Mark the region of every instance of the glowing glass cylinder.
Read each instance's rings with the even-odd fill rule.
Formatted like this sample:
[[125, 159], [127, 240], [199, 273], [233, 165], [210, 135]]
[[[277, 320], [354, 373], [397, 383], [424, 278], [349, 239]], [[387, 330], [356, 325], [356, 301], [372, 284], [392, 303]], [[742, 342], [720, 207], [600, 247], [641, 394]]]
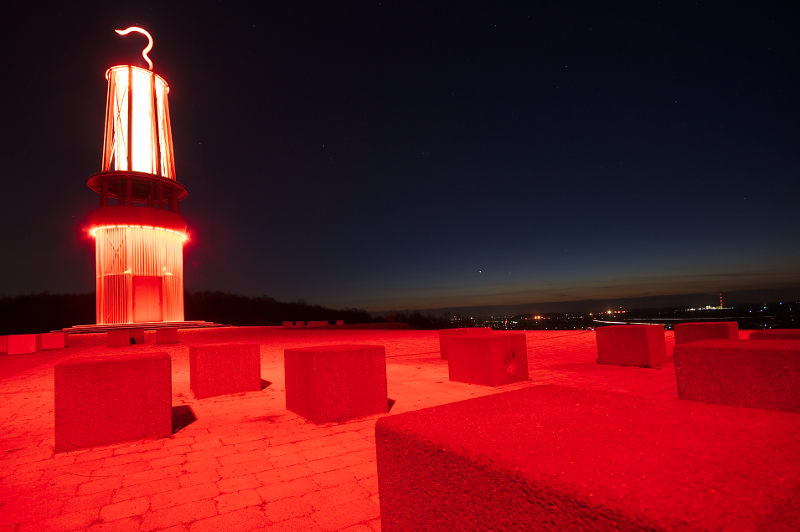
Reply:
[[169, 89], [164, 79], [149, 70], [129, 65], [111, 67], [107, 72], [108, 91], [102, 171], [131, 171], [147, 173], [176, 180], [167, 96]]
[[[183, 321], [183, 255], [182, 251], [184, 236], [178, 232], [156, 227], [127, 226], [107, 226], [95, 228], [92, 232], [96, 243], [96, 290], [97, 306], [96, 318], [98, 324], [130, 323], [148, 321]], [[155, 282], [158, 298], [136, 297], [135, 291], [138, 286], [149, 286], [151, 290]], [[136, 308], [139, 303], [157, 305], [158, 318], [153, 318], [152, 310]], [[150, 281], [145, 284], [138, 281]]]

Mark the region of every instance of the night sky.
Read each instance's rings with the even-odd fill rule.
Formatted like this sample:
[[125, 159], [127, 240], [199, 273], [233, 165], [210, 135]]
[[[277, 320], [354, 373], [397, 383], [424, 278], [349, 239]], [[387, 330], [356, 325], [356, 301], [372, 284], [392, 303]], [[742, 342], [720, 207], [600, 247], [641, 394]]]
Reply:
[[89, 211], [99, 206], [99, 196], [86, 186], [87, 177], [100, 171], [107, 67], [118, 64], [146, 65], [140, 54], [147, 39], [135, 33], [122, 38], [113, 31], [139, 24], [154, 36], [153, 69], [168, 82], [177, 176], [190, 193], [180, 207], [191, 232], [184, 253], [186, 290], [215, 290], [375, 311], [630, 297], [800, 286], [800, 55], [798, 19], [791, 3], [667, 2], [604, 3], [524, 2], [380, 2], [174, 2], [26, 4], [4, 23], [1, 144], [3, 197], [0, 213], [0, 294], [93, 292], [95, 247], [85, 231]]

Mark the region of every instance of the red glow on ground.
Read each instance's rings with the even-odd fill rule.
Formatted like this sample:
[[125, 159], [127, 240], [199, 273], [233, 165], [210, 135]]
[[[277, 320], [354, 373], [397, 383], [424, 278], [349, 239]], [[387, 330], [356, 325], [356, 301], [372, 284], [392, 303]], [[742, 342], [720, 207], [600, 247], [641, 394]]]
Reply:
[[[284, 349], [333, 344], [372, 344], [385, 345], [389, 399], [393, 400], [390, 415], [541, 384], [561, 384], [579, 388], [614, 391], [677, 402], [675, 372], [671, 357], [661, 369], [598, 365], [594, 331], [563, 332], [547, 331], [526, 332], [531, 380], [494, 388], [448, 381], [448, 362], [440, 359], [438, 331], [325, 330], [254, 327], [186, 330], [179, 331], [179, 344], [156, 345], [155, 331], [146, 331], [144, 344], [112, 349], [105, 346], [105, 334], [70, 335], [68, 347], [38, 354], [0, 357], [0, 378], [4, 392], [0, 397], [0, 439], [4, 452], [0, 456], [0, 526], [16, 530], [88, 530], [93, 523], [120, 530], [159, 530], [182, 525], [191, 530], [250, 530], [279, 525], [282, 530], [380, 530], [374, 429], [378, 415], [342, 423], [316, 425], [285, 409]], [[197, 419], [165, 439], [125, 443], [54, 455], [53, 402], [53, 365], [78, 354], [139, 353], [167, 351], [172, 357], [172, 406], [182, 413], [189, 407]], [[190, 390], [188, 346], [224, 342], [260, 344], [262, 391], [197, 400]], [[672, 353], [673, 333], [666, 332], [668, 352]]]

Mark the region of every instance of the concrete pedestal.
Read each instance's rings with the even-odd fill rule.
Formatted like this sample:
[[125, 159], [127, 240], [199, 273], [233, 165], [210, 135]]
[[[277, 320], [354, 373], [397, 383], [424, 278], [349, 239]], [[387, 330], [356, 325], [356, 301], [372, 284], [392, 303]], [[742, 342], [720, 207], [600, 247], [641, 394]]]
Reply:
[[54, 349], [66, 348], [67, 338], [67, 333], [63, 332], [53, 332], [49, 333], [41, 333], [41, 350]]
[[190, 387], [197, 398], [204, 398], [208, 397], [261, 390], [261, 369], [260, 348], [258, 344], [231, 344], [196, 345], [189, 348], [190, 364]]
[[161, 328], [157, 329], [157, 344], [164, 344], [179, 343], [178, 336], [178, 329], [174, 327], [168, 328]]
[[337, 422], [387, 412], [388, 408], [385, 351], [384, 346], [372, 345], [329, 345], [325, 346], [285, 349], [286, 409], [316, 423]]
[[620, 325], [600, 327], [595, 330], [598, 355], [598, 363], [603, 364], [626, 366], [651, 367], [657, 367], [665, 363], [667, 359], [666, 343], [664, 331], [662, 325]]
[[7, 355], [29, 354], [41, 351], [41, 335], [37, 334], [23, 334], [21, 335], [8, 335], [7, 340]]
[[130, 329], [116, 329], [107, 331], [107, 347], [123, 347], [131, 345], [131, 336]]
[[738, 322], [691, 322], [674, 325], [674, 331], [675, 345], [701, 340], [710, 339], [728, 339], [735, 340], [739, 338], [738, 333]]
[[167, 437], [172, 434], [172, 422], [171, 357], [166, 353], [149, 353], [145, 354], [120, 354], [77, 358], [56, 364], [54, 372], [55, 380], [55, 451], [61, 452], [116, 443], [125, 441]]
[[450, 340], [454, 338], [465, 337], [477, 337], [488, 336], [492, 334], [492, 329], [488, 327], [482, 327], [480, 328], [465, 328], [443, 329], [439, 330], [440, 356], [442, 360], [449, 360], [451, 349], [451, 344]]
[[457, 336], [448, 339], [450, 353], [448, 362], [449, 380], [483, 385], [496, 386], [529, 379], [527, 355], [526, 337], [524, 333], [505, 333], [474, 336]]
[[752, 331], [749, 337], [750, 339], [769, 340], [800, 340], [800, 329], [768, 329], [764, 330]]
[[131, 338], [134, 344], [145, 344], [144, 332], [144, 328], [134, 328], [130, 330], [131, 334]]
[[675, 346], [674, 354], [678, 399], [762, 409], [800, 413], [800, 340], [705, 340]]

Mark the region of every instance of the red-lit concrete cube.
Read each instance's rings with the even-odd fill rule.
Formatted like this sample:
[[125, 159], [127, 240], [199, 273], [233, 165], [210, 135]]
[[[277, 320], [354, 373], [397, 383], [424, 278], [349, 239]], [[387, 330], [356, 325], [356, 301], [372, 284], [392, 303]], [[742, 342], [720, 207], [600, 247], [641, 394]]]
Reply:
[[491, 328], [484, 327], [482, 328], [465, 328], [443, 329], [439, 331], [440, 356], [442, 360], [449, 360], [449, 356], [451, 349], [450, 339], [459, 337], [470, 336], [489, 336], [492, 332]]
[[54, 372], [55, 378], [55, 451], [61, 452], [116, 443], [125, 441], [168, 437], [172, 434], [171, 387], [171, 357], [166, 353], [148, 353], [144, 354], [119, 354], [77, 358], [56, 364]]
[[328, 345], [324, 346], [285, 349], [286, 409], [316, 423], [337, 422], [349, 419], [384, 413], [388, 411], [385, 347], [377, 345]]
[[190, 387], [197, 398], [202, 398], [261, 390], [261, 369], [260, 348], [259, 344], [227, 343], [196, 346], [191, 346], [189, 351], [190, 359]]
[[344, 325], [344, 320], [337, 320], [336, 323], [336, 325]]
[[175, 327], [168, 327], [166, 328], [161, 328], [157, 329], [157, 344], [164, 344], [179, 343], [178, 336], [178, 329]]
[[449, 373], [449, 380], [453, 381], [492, 386], [497, 386], [529, 379], [527, 356], [526, 337], [524, 333], [507, 333], [476, 336], [461, 336], [450, 338], [450, 351], [448, 363]]
[[41, 335], [37, 334], [23, 334], [21, 335], [8, 335], [7, 340], [7, 355], [29, 354], [41, 351]]
[[713, 339], [738, 339], [738, 322], [688, 322], [674, 325], [674, 337], [676, 345], [700, 340]]
[[8, 348], [8, 340], [7, 336], [3, 335], [1, 336], [0, 337], [0, 354], [7, 354]]
[[752, 331], [749, 337], [750, 339], [769, 340], [800, 340], [800, 329], [769, 329], [767, 330]]
[[41, 333], [41, 350], [66, 348], [67, 333], [63, 332], [53, 332], [49, 333]]
[[678, 395], [679, 399], [744, 407], [800, 413], [800, 340], [705, 340], [675, 346], [674, 356]]
[[131, 338], [134, 344], [141, 344], [145, 343], [144, 334], [144, 328], [132, 328], [130, 330], [131, 334]]
[[303, 321], [297, 321], [296, 323], [296, 327], [303, 327], [305, 326], [305, 322]]
[[657, 367], [665, 363], [667, 359], [666, 343], [664, 329], [659, 325], [621, 325], [596, 328], [596, 340], [598, 355], [598, 363], [603, 364], [626, 366], [651, 367]]
[[800, 530], [800, 518], [796, 495], [800, 490], [800, 415], [641, 397], [561, 386], [542, 385], [380, 418], [375, 428], [381, 531], [438, 530], [453, 532], [501, 530], [567, 531], [728, 530], [751, 532], [770, 530]]
[[107, 347], [116, 347], [131, 346], [131, 329], [125, 329], [113, 329], [107, 331]]
[[293, 327], [293, 322], [291, 321], [284, 321], [283, 320], [282, 325], [285, 328], [289, 328]]

